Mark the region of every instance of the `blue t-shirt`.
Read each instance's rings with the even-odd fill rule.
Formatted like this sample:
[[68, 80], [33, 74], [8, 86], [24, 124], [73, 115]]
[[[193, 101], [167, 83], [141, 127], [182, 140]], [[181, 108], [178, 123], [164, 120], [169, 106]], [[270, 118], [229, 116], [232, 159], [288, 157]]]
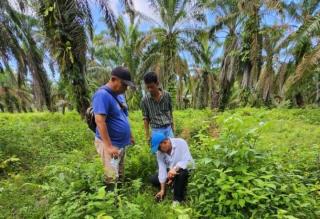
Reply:
[[[125, 101], [124, 100], [124, 96], [114, 94], [108, 86], [103, 86], [94, 94], [93, 99], [93, 110], [95, 114], [102, 114], [106, 116], [106, 122], [108, 131], [112, 144], [117, 147], [122, 148], [130, 144], [130, 127], [127, 116], [116, 101], [113, 96], [114, 96], [121, 102]], [[101, 139], [100, 134], [97, 127], [96, 132], [96, 137]], [[110, 91], [113, 95], [111, 95], [108, 91]]]

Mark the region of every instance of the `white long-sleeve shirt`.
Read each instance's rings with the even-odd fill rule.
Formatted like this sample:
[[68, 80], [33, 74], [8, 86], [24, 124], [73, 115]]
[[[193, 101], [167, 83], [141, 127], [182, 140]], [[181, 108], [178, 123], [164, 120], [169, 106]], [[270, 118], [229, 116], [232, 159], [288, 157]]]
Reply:
[[189, 150], [188, 146], [186, 141], [180, 138], [170, 138], [171, 143], [172, 145], [172, 149], [170, 155], [166, 154], [168, 153], [163, 153], [160, 151], [157, 152], [157, 160], [159, 169], [158, 174], [158, 176], [160, 183], [165, 183], [167, 178], [167, 168], [170, 168], [169, 169], [178, 167], [184, 169], [193, 169], [194, 167], [194, 162]]

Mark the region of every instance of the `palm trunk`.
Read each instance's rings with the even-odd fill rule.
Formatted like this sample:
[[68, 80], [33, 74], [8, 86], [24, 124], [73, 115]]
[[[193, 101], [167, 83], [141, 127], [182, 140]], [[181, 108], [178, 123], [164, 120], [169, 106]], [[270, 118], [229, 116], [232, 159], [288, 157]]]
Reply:
[[196, 108], [201, 109], [202, 109], [208, 106], [208, 93], [209, 89], [208, 78], [208, 73], [207, 71], [203, 71], [201, 75], [199, 84], [198, 85], [197, 99]]
[[76, 102], [76, 109], [83, 118], [87, 109], [90, 105], [89, 99], [89, 95], [85, 78], [85, 67], [78, 62], [78, 66], [71, 64], [70, 73], [71, 73], [68, 77], [71, 84], [74, 95], [74, 98]]
[[183, 83], [183, 79], [180, 75], [178, 81], [177, 95], [176, 93], [177, 108], [179, 109], [182, 109], [183, 107], [183, 90], [184, 88]]
[[[219, 82], [220, 86], [219, 99], [219, 109], [223, 111], [226, 107], [231, 93], [231, 89], [233, 85], [234, 81], [235, 78], [239, 70], [240, 58], [239, 56], [234, 55], [230, 55], [231, 51], [234, 51], [238, 49], [238, 45], [236, 36], [234, 34], [230, 34], [229, 38], [227, 39], [226, 40], [224, 47], [224, 57], [222, 61]], [[228, 44], [228, 41], [232, 42]]]
[[246, 33], [243, 40], [244, 41], [243, 52], [246, 56], [242, 65], [243, 67], [243, 71], [242, 88], [247, 91], [251, 92], [258, 80], [260, 74], [262, 62], [261, 63], [262, 49], [262, 37], [260, 33], [260, 24], [259, 7], [255, 7], [253, 14], [249, 16], [245, 24], [245, 28], [244, 32]]

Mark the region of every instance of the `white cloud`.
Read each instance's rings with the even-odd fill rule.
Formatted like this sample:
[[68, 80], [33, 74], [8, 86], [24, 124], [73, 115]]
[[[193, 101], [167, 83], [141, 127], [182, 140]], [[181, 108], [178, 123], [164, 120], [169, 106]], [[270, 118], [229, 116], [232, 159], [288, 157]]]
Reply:
[[[24, 4], [25, 7], [23, 13], [26, 15], [30, 16], [34, 16], [36, 15], [36, 11], [32, 9], [34, 8], [28, 6], [31, 6], [27, 3], [29, 2], [24, 2], [25, 6]], [[19, 2], [16, 0], [10, 0], [8, 1], [11, 6], [12, 7], [16, 10], [20, 12]]]
[[120, 8], [119, 1], [117, 0], [109, 0], [110, 4], [109, 4], [116, 17], [120, 16], [119, 15], [119, 6]]
[[157, 13], [155, 12], [153, 8], [151, 8], [149, 3], [148, 0], [133, 0], [133, 2], [135, 9], [139, 12], [140, 12], [153, 19], [158, 23], [161, 23], [161, 20]]

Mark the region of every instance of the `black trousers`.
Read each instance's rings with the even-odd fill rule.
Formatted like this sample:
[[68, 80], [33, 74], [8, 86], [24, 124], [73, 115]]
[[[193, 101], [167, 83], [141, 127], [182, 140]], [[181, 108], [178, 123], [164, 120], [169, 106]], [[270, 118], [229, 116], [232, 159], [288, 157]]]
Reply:
[[[189, 173], [189, 171], [185, 169], [179, 169], [178, 174], [174, 177], [173, 182], [174, 195], [173, 199], [174, 201], [178, 201], [180, 202], [185, 200], [186, 189], [188, 181]], [[153, 186], [160, 188], [160, 183], [158, 177], [158, 173], [155, 174], [150, 177], [150, 182], [151, 182]]]

